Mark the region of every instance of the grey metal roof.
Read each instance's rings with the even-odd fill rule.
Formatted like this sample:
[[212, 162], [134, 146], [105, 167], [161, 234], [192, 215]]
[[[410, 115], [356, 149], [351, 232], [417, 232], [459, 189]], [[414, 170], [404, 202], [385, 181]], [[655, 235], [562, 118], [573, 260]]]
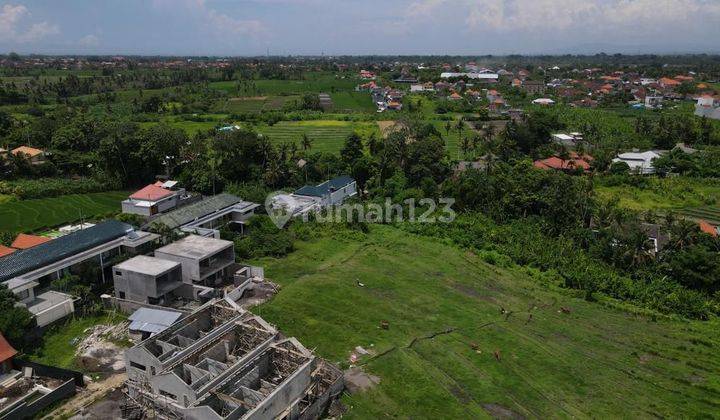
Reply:
[[331, 192], [342, 188], [354, 182], [354, 179], [345, 175], [344, 176], [340, 176], [324, 182], [316, 186], [306, 186], [302, 187], [295, 192], [295, 194], [307, 196], [323, 197]]
[[129, 327], [130, 331], [141, 331], [156, 334], [164, 330], [181, 318], [183, 314], [179, 312], [169, 311], [147, 308], [140, 308], [127, 318], [132, 321]]
[[197, 219], [241, 202], [243, 201], [238, 197], [230, 194], [223, 193], [205, 199], [196, 203], [191, 204], [169, 212], [155, 219], [149, 224], [163, 224], [167, 226], [171, 229], [175, 229], [180, 227]]
[[133, 229], [130, 225], [114, 220], [108, 220], [92, 227], [69, 234], [31, 248], [16, 252], [0, 259], [0, 281], [4, 281], [59, 261], [124, 236]]

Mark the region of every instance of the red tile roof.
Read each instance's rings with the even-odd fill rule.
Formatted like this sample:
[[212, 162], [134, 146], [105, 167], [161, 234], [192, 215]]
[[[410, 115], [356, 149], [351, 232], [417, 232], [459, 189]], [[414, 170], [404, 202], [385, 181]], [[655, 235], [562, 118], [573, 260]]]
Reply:
[[42, 150], [34, 148], [27, 146], [20, 146], [20, 147], [13, 149], [11, 153], [15, 155], [21, 153], [28, 156], [33, 157], [34, 157], [43, 153], [44, 153]]
[[699, 220], [698, 224], [701, 231], [705, 233], [709, 234], [714, 237], [717, 237], [718, 235], [717, 227], [716, 227], [712, 225], [706, 221], [703, 220]]
[[17, 250], [15, 249], [1, 245], [0, 246], [0, 258], [11, 254]]
[[0, 332], [0, 363], [4, 362], [17, 354], [17, 352], [7, 341]]
[[593, 159], [592, 157], [587, 155], [581, 156], [573, 152], [570, 154], [570, 158], [566, 160], [559, 158], [561, 157], [554, 156], [544, 159], [535, 161], [533, 165], [537, 168], [548, 170], [552, 169], [555, 170], [570, 170], [581, 169], [584, 171], [590, 170], [590, 163]]
[[130, 196], [131, 199], [153, 201], [157, 201], [161, 199], [172, 195], [173, 192], [156, 185], [152, 184], [147, 186], [131, 195]]
[[11, 246], [13, 248], [22, 250], [31, 248], [44, 243], [51, 241], [51, 239], [46, 237], [39, 236], [33, 235], [29, 235], [21, 233], [16, 238], [12, 243]]

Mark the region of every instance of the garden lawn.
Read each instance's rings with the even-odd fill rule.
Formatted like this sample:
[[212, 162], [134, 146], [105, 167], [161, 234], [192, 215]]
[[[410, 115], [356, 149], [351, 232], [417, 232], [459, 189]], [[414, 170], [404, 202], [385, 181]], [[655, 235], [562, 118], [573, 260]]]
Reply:
[[[387, 226], [373, 226], [369, 235], [341, 233], [297, 244], [297, 250], [284, 259], [262, 259], [267, 277], [283, 286], [276, 298], [252, 310], [327, 359], [345, 366], [352, 350], [357, 346], [387, 355], [374, 359], [362, 358], [366, 371], [380, 378], [380, 384], [367, 392], [342, 397], [350, 409], [345, 418], [488, 418], [505, 410], [533, 418], [563, 417], [600, 418], [702, 417], [720, 412], [720, 366], [718, 321], [674, 321], [662, 318], [655, 321], [599, 303], [589, 303], [551, 285], [560, 280], [526, 268], [502, 268], [485, 263], [479, 255], [427, 238], [420, 238]], [[412, 340], [445, 331], [431, 339]], [[389, 321], [389, 330], [380, 328], [381, 321]], [[513, 314], [501, 315], [501, 307]]]
[[116, 313], [109, 313], [104, 315], [71, 318], [63, 323], [53, 326], [43, 334], [43, 345], [34, 354], [30, 355], [30, 360], [34, 362], [67, 369], [78, 369], [75, 358], [76, 344], [86, 336], [85, 330], [99, 324], [110, 325], [120, 323], [126, 318]]
[[119, 212], [121, 208], [120, 202], [127, 198], [129, 192], [115, 191], [109, 192], [67, 195], [53, 198], [12, 201], [0, 204], [0, 231], [21, 232], [27, 232], [36, 231], [84, 219], [102, 216], [109, 213]]

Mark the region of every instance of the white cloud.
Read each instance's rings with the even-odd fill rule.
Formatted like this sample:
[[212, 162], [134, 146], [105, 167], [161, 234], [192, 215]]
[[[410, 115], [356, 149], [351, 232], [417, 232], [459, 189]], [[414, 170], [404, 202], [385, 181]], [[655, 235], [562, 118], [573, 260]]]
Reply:
[[228, 34], [235, 35], [239, 34], [253, 36], [265, 31], [265, 26], [261, 21], [250, 19], [246, 20], [242, 19], [236, 19], [218, 11], [208, 6], [205, 0], [153, 0], [154, 7], [164, 10], [173, 10], [182, 9], [192, 17], [197, 20], [208, 30], [218, 35]]
[[705, 20], [720, 17], [720, 2], [700, 0], [490, 0], [462, 1], [469, 9], [465, 22], [470, 29], [509, 31], [537, 31], [541, 30], [560, 31], [572, 28], [590, 28], [598, 32], [610, 32], [622, 29], [660, 28], [667, 31], [666, 25], [694, 25], [696, 20]]
[[6, 4], [0, 10], [0, 41], [22, 43], [29, 43], [34, 42], [51, 35], [55, 35], [60, 33], [58, 26], [45, 21], [41, 22], [33, 23], [24, 30], [20, 28], [20, 24], [23, 19], [30, 16], [28, 9], [23, 5], [14, 5]]
[[88, 34], [80, 39], [79, 42], [80, 45], [86, 47], [95, 47], [99, 46], [100, 42], [100, 40], [98, 36], [92, 34]]

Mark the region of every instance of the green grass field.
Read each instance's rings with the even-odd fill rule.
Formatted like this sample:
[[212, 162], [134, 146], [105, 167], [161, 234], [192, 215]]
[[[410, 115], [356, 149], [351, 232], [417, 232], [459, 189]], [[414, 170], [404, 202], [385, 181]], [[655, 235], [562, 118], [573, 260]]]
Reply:
[[[344, 402], [350, 409], [345, 418], [489, 418], [504, 408], [529, 418], [600, 418], [703, 417], [720, 412], [720, 366], [718, 322], [652, 320], [598, 303], [590, 303], [542, 283], [547, 276], [522, 268], [503, 269], [484, 263], [481, 257], [441, 242], [413, 236], [388, 226], [373, 226], [370, 234], [340, 234], [297, 244], [297, 251], [284, 259], [262, 259], [266, 275], [283, 286], [275, 299], [253, 310], [322, 356], [345, 366], [352, 350], [358, 345], [386, 355], [371, 360], [364, 356], [365, 370], [381, 379], [379, 385], [366, 392], [344, 397]], [[449, 333], [411, 343], [415, 339], [450, 329]], [[388, 331], [378, 327], [383, 320], [390, 322]], [[512, 312], [512, 316], [501, 315], [500, 307]]]
[[99, 193], [75, 194], [52, 198], [14, 201], [0, 204], [0, 231], [21, 232], [27, 232], [36, 231], [83, 219], [91, 218], [95, 216], [101, 216], [110, 212], [120, 212], [120, 202], [127, 197], [128, 192], [116, 191]]
[[209, 86], [213, 89], [221, 90], [235, 96], [256, 96], [277, 95], [300, 94], [311, 92], [317, 93], [324, 92], [331, 93], [337, 91], [346, 91], [354, 89], [358, 82], [358, 80], [351, 78], [341, 79], [332, 74], [320, 73], [312, 73], [307, 75], [305, 80], [268, 80], [264, 79], [251, 81], [255, 89], [251, 91], [238, 90], [238, 81], [216, 82], [209, 83]]
[[340, 151], [347, 136], [354, 132], [366, 137], [372, 132], [378, 133], [377, 124], [373, 122], [363, 123], [342, 121], [324, 120], [313, 120], [311, 121], [300, 121], [296, 122], [284, 121], [279, 122], [271, 126], [261, 126], [257, 128], [259, 132], [269, 137], [272, 143], [294, 142], [300, 145], [300, 139], [304, 132], [313, 141], [311, 151], [316, 152], [324, 152], [335, 153]]
[[364, 92], [351, 92], [337, 92], [330, 95], [333, 102], [333, 108], [335, 111], [366, 112], [376, 112], [376, 107], [372, 100], [371, 94]]
[[596, 184], [595, 192], [600, 198], [608, 200], [616, 197], [620, 207], [641, 211], [650, 210], [664, 211], [671, 210], [678, 210], [689, 207], [696, 207], [720, 203], [720, 183], [716, 180], [691, 178], [687, 177], [667, 178], [646, 178], [647, 185], [642, 188], [628, 185], [608, 186]]
[[288, 95], [286, 96], [251, 97], [246, 98], [238, 97], [220, 101], [215, 105], [214, 109], [219, 112], [240, 114], [241, 113], [257, 113], [266, 110], [280, 110], [288, 102], [301, 98], [296, 95]]

